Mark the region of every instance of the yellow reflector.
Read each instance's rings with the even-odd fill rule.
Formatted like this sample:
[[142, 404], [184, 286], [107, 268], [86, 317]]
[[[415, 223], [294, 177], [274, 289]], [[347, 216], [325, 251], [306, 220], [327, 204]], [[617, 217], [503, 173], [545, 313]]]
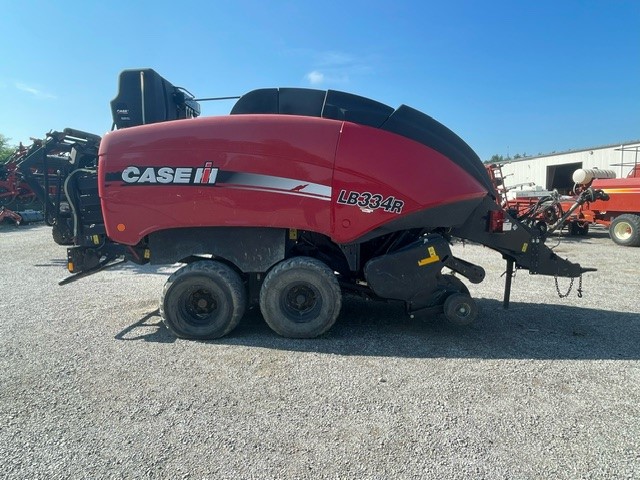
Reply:
[[74, 264], [72, 262], [68, 262], [68, 271], [71, 273], [73, 273], [74, 268]]
[[144, 252], [144, 257], [145, 259], [149, 259], [150, 257], [150, 251], [149, 249], [145, 249]]
[[93, 235], [92, 238], [94, 244], [98, 245], [100, 243], [100, 239], [98, 235]]
[[418, 261], [418, 266], [424, 266], [429, 264], [434, 263], [440, 260], [440, 258], [437, 254], [434, 247], [430, 246], [429, 248], [428, 246], [428, 251], [429, 257], [427, 257]]
[[292, 240], [297, 240], [298, 238], [298, 233], [297, 229], [289, 229], [289, 239]]

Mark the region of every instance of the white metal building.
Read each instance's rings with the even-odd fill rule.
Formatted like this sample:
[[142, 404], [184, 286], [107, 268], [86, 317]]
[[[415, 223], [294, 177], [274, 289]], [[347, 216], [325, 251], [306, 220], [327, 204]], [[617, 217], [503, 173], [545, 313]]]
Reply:
[[505, 185], [509, 190], [516, 191], [521, 189], [528, 190], [536, 189], [541, 190], [551, 190], [555, 189], [564, 194], [568, 193], [573, 188], [572, 175], [575, 170], [582, 168], [596, 168], [614, 171], [617, 178], [626, 177], [635, 164], [640, 162], [640, 140], [621, 144], [609, 145], [524, 158], [518, 159], [502, 164], [502, 173]]

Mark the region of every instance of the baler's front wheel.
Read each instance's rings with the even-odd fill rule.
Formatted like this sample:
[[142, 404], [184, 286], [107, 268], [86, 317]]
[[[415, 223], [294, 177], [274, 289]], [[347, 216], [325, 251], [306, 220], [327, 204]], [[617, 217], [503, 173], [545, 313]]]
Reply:
[[280, 335], [291, 338], [313, 338], [329, 330], [335, 322], [341, 309], [341, 290], [335, 274], [328, 266], [316, 259], [309, 257], [295, 257], [283, 261], [274, 267], [265, 277], [260, 293], [260, 306], [264, 319], [271, 329]]
[[198, 339], [212, 339], [221, 337], [227, 334], [237, 326], [245, 311], [247, 300], [246, 290], [239, 275], [227, 265], [213, 261], [198, 261], [181, 268], [169, 277], [165, 285], [161, 301], [160, 311], [163, 322], [172, 333], [181, 338]]
[[444, 313], [447, 320], [454, 325], [459, 326], [467, 326], [474, 322], [478, 313], [478, 308], [476, 303], [469, 295], [462, 293], [454, 293], [445, 299], [444, 308]]

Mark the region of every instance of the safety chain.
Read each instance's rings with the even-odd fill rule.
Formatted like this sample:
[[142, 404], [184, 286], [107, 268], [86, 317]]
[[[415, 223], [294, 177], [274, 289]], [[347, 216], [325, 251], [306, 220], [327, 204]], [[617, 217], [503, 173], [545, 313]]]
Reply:
[[[575, 277], [572, 277], [566, 294], [562, 294], [559, 288], [558, 279], [557, 275], [554, 277], [556, 290], [560, 298], [564, 298], [568, 297], [572, 290], [574, 283]], [[577, 290], [577, 294], [578, 298], [582, 298], [583, 294], [582, 287], [582, 273], [579, 277], [579, 281]]]

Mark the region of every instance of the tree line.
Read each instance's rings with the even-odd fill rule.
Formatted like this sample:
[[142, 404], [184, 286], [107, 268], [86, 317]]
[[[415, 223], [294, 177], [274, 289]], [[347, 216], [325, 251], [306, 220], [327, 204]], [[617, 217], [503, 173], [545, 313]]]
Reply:
[[499, 154], [495, 154], [489, 159], [482, 162], [486, 164], [501, 163], [505, 163], [514, 160], [527, 157], [527, 153], [523, 153], [521, 154], [517, 153], [512, 157], [508, 155], [504, 156]]
[[10, 144], [10, 139], [4, 135], [0, 133], [0, 163], [5, 163], [8, 159], [15, 151], [16, 147]]

